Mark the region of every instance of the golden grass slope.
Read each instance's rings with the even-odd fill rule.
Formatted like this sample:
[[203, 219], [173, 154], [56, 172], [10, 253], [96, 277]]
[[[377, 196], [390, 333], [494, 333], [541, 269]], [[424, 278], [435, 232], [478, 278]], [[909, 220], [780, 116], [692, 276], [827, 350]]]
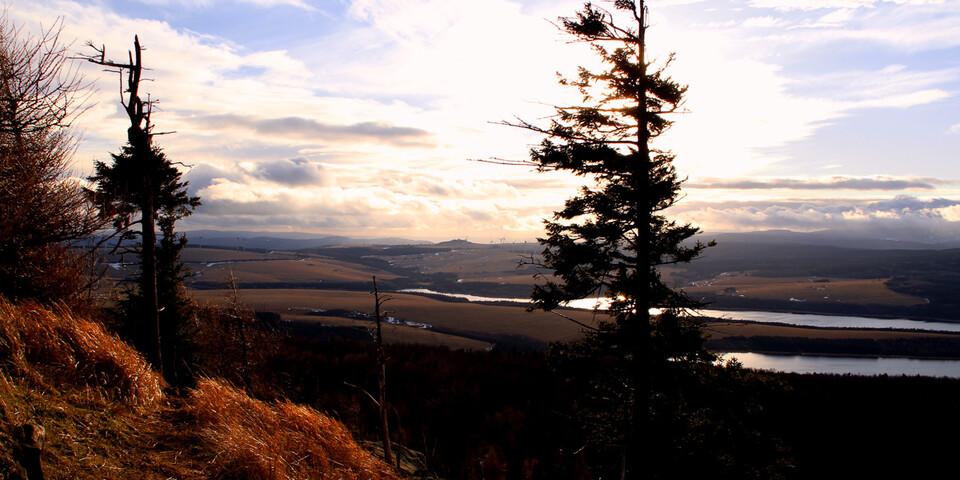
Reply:
[[149, 433], [160, 420], [164, 400], [162, 379], [134, 349], [108, 332], [99, 324], [73, 314], [65, 308], [46, 308], [33, 303], [15, 305], [0, 297], [0, 478], [16, 478], [24, 473], [18, 459], [19, 432], [26, 426], [44, 432], [41, 462], [48, 479], [73, 479], [128, 478], [147, 479], [184, 478], [191, 468], [169, 462], [175, 457], [157, 446], [157, 438]]
[[43, 432], [41, 461], [46, 479], [135, 479], [140, 480], [224, 478], [244, 480], [331, 479], [398, 479], [389, 467], [359, 446], [341, 423], [311, 409], [285, 401], [270, 404], [252, 399], [243, 392], [218, 381], [205, 379], [185, 398], [172, 394], [164, 395], [163, 382], [138, 352], [94, 322], [61, 308], [50, 309], [29, 302], [17, 306], [0, 297], [0, 478], [26, 478], [20, 449], [23, 427]]
[[188, 399], [188, 411], [197, 421], [200, 436], [207, 448], [214, 453], [209, 474], [215, 478], [233, 478], [275, 480], [314, 479], [361, 480], [394, 479], [398, 478], [388, 466], [360, 447], [341, 423], [310, 408], [285, 401], [280, 401], [270, 404], [251, 398], [240, 390], [216, 380], [202, 379]]
[[33, 303], [15, 305], [0, 297], [0, 359], [7, 371], [55, 391], [64, 384], [97, 388], [97, 392], [112, 400], [117, 400], [134, 407], [147, 407], [155, 404], [163, 397], [162, 380], [137, 351], [116, 337], [106, 332], [101, 325], [75, 316], [66, 308], [49, 309]]

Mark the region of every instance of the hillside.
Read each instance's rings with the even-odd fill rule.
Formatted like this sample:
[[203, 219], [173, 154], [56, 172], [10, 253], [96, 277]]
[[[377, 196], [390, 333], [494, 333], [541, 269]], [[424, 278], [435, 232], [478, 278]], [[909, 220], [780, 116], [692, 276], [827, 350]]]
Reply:
[[215, 379], [201, 379], [195, 388], [180, 392], [163, 388], [162, 380], [136, 351], [96, 323], [61, 309], [50, 310], [34, 304], [14, 305], [0, 298], [0, 478], [38, 478], [39, 468], [49, 479], [169, 479], [233, 478], [242, 479], [391, 479], [398, 478], [393, 470], [357, 444], [343, 424], [308, 407], [286, 401], [266, 402], [250, 398], [243, 391]]

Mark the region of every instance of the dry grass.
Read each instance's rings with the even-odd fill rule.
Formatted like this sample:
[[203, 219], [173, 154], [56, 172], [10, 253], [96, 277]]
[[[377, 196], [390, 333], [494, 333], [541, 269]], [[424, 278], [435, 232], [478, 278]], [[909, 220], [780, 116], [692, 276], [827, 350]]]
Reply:
[[208, 473], [215, 478], [278, 480], [307, 479], [398, 479], [389, 467], [360, 447], [342, 424], [310, 408], [285, 401], [270, 404], [253, 399], [240, 390], [215, 380], [205, 379], [200, 381], [188, 400], [187, 410], [196, 419], [203, 442], [215, 455], [211, 462], [214, 471]]
[[117, 400], [134, 407], [146, 407], [156, 404], [163, 396], [162, 379], [134, 349], [116, 337], [106, 332], [101, 325], [73, 315], [66, 308], [50, 309], [31, 303], [15, 305], [0, 297], [0, 358], [11, 372], [54, 390], [61, 390], [63, 385], [82, 387], [95, 387], [96, 392], [112, 400]]
[[21, 379], [12, 378], [0, 371], [0, 478], [19, 478], [5, 475], [18, 470], [15, 449], [18, 427], [27, 423], [42, 426], [46, 432], [42, 457], [43, 466], [47, 480], [162, 480], [174, 478], [183, 480], [208, 478], [201, 472], [204, 466], [187, 438], [171, 438], [171, 434], [190, 431], [168, 421], [170, 406], [162, 405], [148, 410], [134, 409], [97, 393], [95, 388], [73, 389], [64, 392], [40, 390]]

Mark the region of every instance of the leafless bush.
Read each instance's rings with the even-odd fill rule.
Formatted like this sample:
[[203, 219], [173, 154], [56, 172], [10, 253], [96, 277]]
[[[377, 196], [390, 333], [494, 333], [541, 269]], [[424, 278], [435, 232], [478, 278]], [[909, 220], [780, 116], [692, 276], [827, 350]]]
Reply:
[[70, 248], [70, 243], [89, 236], [104, 225], [88, 193], [77, 180], [70, 177], [70, 163], [77, 144], [76, 138], [67, 128], [83, 110], [90, 90], [69, 59], [67, 47], [61, 40], [62, 22], [33, 37], [14, 25], [5, 14], [0, 14], [0, 204], [3, 208], [0, 218], [0, 292], [15, 300], [28, 298], [43, 301], [71, 300], [85, 285], [84, 265]]

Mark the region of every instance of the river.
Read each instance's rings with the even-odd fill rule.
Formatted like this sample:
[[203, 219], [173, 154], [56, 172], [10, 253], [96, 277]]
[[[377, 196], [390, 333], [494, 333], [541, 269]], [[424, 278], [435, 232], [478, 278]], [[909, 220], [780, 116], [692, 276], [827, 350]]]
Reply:
[[[960, 378], [960, 360], [943, 360], [883, 357], [879, 358], [799, 355], [776, 355], [749, 352], [724, 354], [724, 358], [734, 356], [747, 368], [798, 373], [818, 373], [872, 375], [917, 375], [939, 377]], [[889, 319], [836, 315], [823, 315], [752, 311], [726, 311], [703, 309], [698, 312], [708, 317], [762, 323], [777, 323], [801, 326], [847, 328], [892, 329], [908, 329], [930, 331], [960, 332], [960, 323], [932, 322], [895, 318]], [[400, 292], [429, 294], [463, 299], [472, 302], [501, 302], [530, 303], [528, 298], [503, 298], [439, 292], [426, 289], [407, 289]], [[592, 309], [597, 305], [596, 299], [585, 299], [569, 303], [568, 307]]]
[[[906, 329], [930, 331], [960, 332], [960, 323], [912, 320], [899, 318], [877, 318], [837, 315], [802, 314], [755, 311], [726, 311], [706, 309], [696, 311], [706, 317], [762, 323], [777, 323], [801, 326], [840, 328], [883, 329]], [[439, 292], [426, 289], [407, 289], [400, 292], [418, 293], [458, 298], [473, 302], [503, 302], [530, 303], [529, 298], [503, 298]], [[574, 308], [593, 309], [599, 302], [594, 299], [582, 299], [567, 303], [567, 307]], [[606, 299], [600, 299], [600, 307], [604, 308]]]

